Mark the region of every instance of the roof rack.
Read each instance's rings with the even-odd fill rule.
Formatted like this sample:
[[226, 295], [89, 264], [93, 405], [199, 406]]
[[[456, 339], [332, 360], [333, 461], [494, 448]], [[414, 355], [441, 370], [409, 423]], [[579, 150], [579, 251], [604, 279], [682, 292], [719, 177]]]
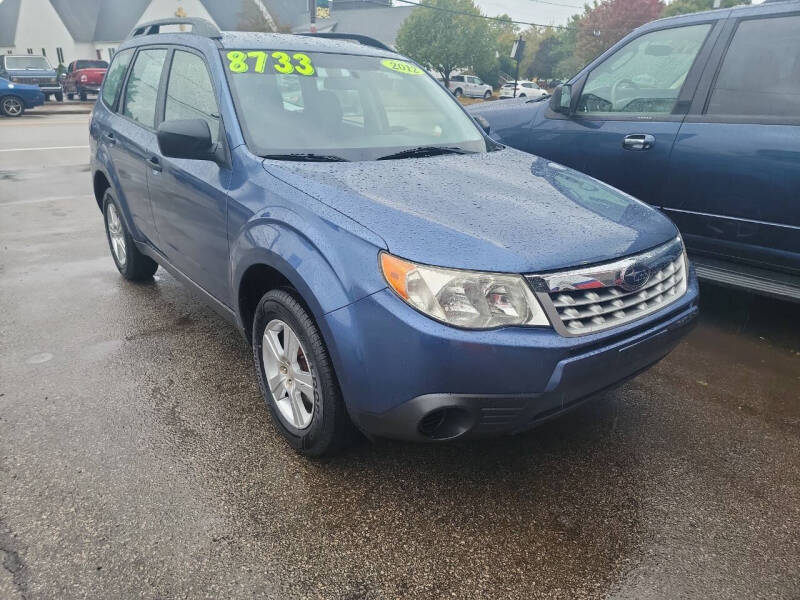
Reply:
[[166, 18], [162, 19], [146, 22], [139, 25], [132, 29], [127, 38], [128, 39], [144, 35], [150, 35], [159, 34], [161, 26], [172, 25], [191, 25], [191, 33], [197, 35], [213, 39], [221, 39], [222, 36], [220, 30], [212, 23], [206, 19], [198, 18]]
[[355, 41], [363, 45], [373, 47], [392, 52], [395, 51], [390, 47], [376, 39], [365, 35], [345, 33], [326, 32], [324, 33], [300, 33], [296, 35], [322, 38], [348, 40]]

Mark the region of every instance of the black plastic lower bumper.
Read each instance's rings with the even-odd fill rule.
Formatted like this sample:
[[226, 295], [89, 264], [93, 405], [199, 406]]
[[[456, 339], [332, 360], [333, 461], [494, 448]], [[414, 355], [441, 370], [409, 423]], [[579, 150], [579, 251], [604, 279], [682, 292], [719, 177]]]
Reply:
[[382, 414], [359, 413], [356, 420], [364, 430], [373, 436], [420, 441], [436, 441], [519, 433], [570, 410], [586, 400], [623, 383], [650, 367], [669, 353], [696, 323], [698, 308], [693, 306], [658, 326], [617, 343], [563, 359], [558, 363], [545, 390], [539, 393], [519, 395], [428, 394], [414, 398]]

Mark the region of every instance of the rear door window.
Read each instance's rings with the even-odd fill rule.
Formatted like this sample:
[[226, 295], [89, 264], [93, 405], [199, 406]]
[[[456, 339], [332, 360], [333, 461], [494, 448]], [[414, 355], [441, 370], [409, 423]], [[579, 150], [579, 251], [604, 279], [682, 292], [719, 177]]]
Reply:
[[800, 119], [800, 16], [746, 20], [739, 24], [722, 64], [709, 100], [706, 113], [711, 115], [761, 118], [763, 117]]
[[113, 108], [120, 88], [124, 79], [126, 72], [134, 51], [129, 49], [117, 53], [107, 74], [104, 80], [102, 92], [102, 99], [105, 104], [111, 108]]
[[165, 48], [141, 50], [137, 55], [125, 88], [123, 114], [137, 122], [151, 129], [155, 127], [156, 105], [160, 80], [167, 52]]

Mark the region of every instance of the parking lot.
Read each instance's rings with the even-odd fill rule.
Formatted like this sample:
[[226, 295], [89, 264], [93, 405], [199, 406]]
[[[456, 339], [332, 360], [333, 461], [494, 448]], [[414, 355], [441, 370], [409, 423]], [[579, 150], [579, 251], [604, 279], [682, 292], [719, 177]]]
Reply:
[[256, 384], [249, 347], [239, 334], [160, 268], [153, 282], [135, 285], [120, 278], [109, 255], [100, 212], [91, 193], [87, 115], [29, 115], [0, 121], [0, 559], [0, 598], [223, 598], [244, 597], [365, 599], [384, 598], [799, 598], [800, 588], [800, 306], [704, 285], [700, 325], [675, 351], [652, 370], [573, 413], [522, 436], [450, 445], [417, 445], [384, 441], [362, 443], [339, 457], [316, 462], [295, 455], [275, 430]]

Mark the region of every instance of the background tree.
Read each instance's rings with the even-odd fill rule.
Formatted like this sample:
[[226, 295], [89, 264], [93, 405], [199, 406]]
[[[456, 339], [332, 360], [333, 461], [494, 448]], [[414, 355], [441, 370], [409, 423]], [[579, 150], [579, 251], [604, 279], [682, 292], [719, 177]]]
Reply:
[[660, 17], [665, 6], [661, 0], [609, 0], [599, 3], [595, 2], [594, 6], [588, 8], [579, 21], [575, 50], [575, 56], [584, 64], [588, 63], [631, 31], [641, 25]]
[[501, 75], [513, 72], [515, 62], [510, 56], [512, 46], [519, 34], [519, 30], [508, 15], [504, 14], [497, 17], [499, 21], [487, 21], [494, 44], [494, 51], [482, 63], [475, 66], [475, 73], [486, 83], [496, 88], [499, 84]]
[[[666, 5], [661, 16], [665, 17], [708, 10], [712, 10], [714, 0], [675, 0]], [[726, 8], [738, 5], [747, 4], [751, 4], [751, 0], [722, 0], [719, 8]]]
[[396, 42], [398, 50], [441, 75], [446, 86], [449, 85], [451, 74], [458, 69], [469, 69], [478, 70], [490, 64], [495, 58], [496, 43], [486, 19], [474, 17], [482, 15], [472, 0], [430, 0], [427, 5], [468, 14], [456, 14], [452, 12], [422, 8], [416, 8], [404, 22], [398, 34]]

